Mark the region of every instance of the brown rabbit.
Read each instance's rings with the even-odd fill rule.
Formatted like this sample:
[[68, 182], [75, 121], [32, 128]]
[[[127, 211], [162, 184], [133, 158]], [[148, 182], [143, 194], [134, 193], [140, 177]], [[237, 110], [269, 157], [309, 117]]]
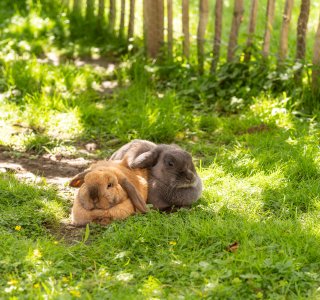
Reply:
[[143, 213], [147, 211], [146, 203], [147, 199], [147, 170], [139, 169], [132, 170], [126, 167], [126, 160], [121, 161], [100, 161], [94, 164], [88, 169], [74, 177], [70, 182], [70, 186], [80, 188], [74, 202], [71, 215], [73, 225], [84, 225], [91, 222], [103, 224], [108, 224], [114, 220], [124, 219], [133, 214], [137, 210]]

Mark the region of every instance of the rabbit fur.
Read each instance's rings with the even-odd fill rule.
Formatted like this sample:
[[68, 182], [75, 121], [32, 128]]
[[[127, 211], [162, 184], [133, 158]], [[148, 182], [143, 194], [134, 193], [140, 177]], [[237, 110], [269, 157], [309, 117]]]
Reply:
[[135, 140], [123, 146], [110, 157], [110, 160], [126, 157], [129, 167], [133, 169], [138, 168], [147, 168], [149, 177], [148, 184], [148, 198], [147, 203], [153, 204], [153, 207], [162, 211], [171, 211], [183, 207], [189, 207], [200, 198], [202, 191], [202, 182], [196, 171], [190, 154], [182, 149], [178, 146], [173, 144], [170, 145], [162, 144], [157, 145], [151, 142], [143, 140]]
[[133, 214], [138, 210], [143, 213], [147, 211], [146, 203], [147, 197], [147, 180], [148, 176], [147, 171], [139, 168], [132, 170], [128, 168], [125, 160], [121, 161], [100, 161], [90, 166], [90, 168], [81, 173], [77, 174], [70, 182], [70, 186], [80, 188], [74, 201], [71, 214], [72, 224], [77, 226], [81, 226], [91, 222], [95, 222], [103, 225], [111, 223], [114, 220], [119, 220], [124, 219]]

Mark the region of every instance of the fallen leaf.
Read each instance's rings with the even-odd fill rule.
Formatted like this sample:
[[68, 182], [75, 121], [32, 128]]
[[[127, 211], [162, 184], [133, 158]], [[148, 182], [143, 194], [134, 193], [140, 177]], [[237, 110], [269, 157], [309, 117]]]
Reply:
[[237, 251], [239, 247], [240, 243], [239, 245], [239, 241], [238, 243], [237, 241], [229, 245], [226, 249], [226, 251], [230, 252], [234, 252], [233, 253]]

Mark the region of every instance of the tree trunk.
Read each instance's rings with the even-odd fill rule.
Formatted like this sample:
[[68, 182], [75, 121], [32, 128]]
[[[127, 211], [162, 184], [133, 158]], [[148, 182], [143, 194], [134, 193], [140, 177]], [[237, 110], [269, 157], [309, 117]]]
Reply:
[[120, 17], [120, 21], [119, 36], [122, 37], [124, 36], [125, 17], [125, 12], [126, 2], [125, 0], [121, 0]]
[[312, 88], [314, 93], [317, 94], [319, 93], [320, 89], [319, 84], [320, 86], [320, 19], [319, 17], [319, 22], [316, 34], [314, 46], [313, 58], [312, 63], [313, 63], [312, 78]]
[[283, 15], [283, 19], [280, 38], [279, 58], [279, 63], [282, 63], [286, 58], [288, 50], [288, 36], [290, 27], [290, 23], [292, 14], [292, 11], [294, 0], [286, 0], [284, 13]]
[[251, 8], [250, 19], [248, 30], [248, 36], [246, 45], [245, 62], [249, 62], [250, 61], [251, 53], [251, 48], [253, 44], [253, 40], [255, 31], [257, 14], [258, 4], [258, 0], [252, 0], [251, 4]]
[[222, 29], [222, 25], [223, 5], [223, 0], [216, 0], [215, 11], [215, 31], [214, 38], [213, 53], [213, 57], [211, 67], [211, 73], [215, 72], [217, 64], [219, 60], [220, 55], [221, 37]]
[[96, 1], [92, 0], [87, 0], [86, 5], [86, 19], [87, 23], [89, 23], [93, 22], [94, 16], [94, 2]]
[[116, 12], [116, 1], [114, 0], [110, 0], [109, 9], [109, 20], [108, 27], [109, 25], [109, 29], [112, 33], [115, 29]]
[[103, 30], [104, 23], [105, 11], [105, 0], [99, 0], [98, 15], [98, 31], [101, 33]]
[[242, 22], [244, 10], [243, 4], [243, 0], [235, 0], [234, 3], [234, 9], [233, 16], [232, 25], [229, 38], [228, 52], [227, 57], [227, 61], [229, 62], [233, 60], [235, 53], [237, 45], [238, 36], [241, 22]]
[[186, 58], [189, 58], [190, 39], [189, 34], [189, 0], [182, 0], [182, 22], [183, 40], [183, 53]]
[[156, 58], [160, 54], [160, 50], [163, 45], [164, 39], [164, 0], [144, 0], [144, 17], [146, 36], [145, 35], [146, 41], [147, 55], [152, 58]]
[[269, 54], [270, 45], [272, 26], [274, 17], [275, 5], [275, 0], [268, 0], [267, 9], [267, 17], [265, 31], [263, 46], [262, 55], [265, 57], [263, 58], [267, 58]]
[[197, 39], [198, 57], [198, 65], [200, 74], [203, 74], [204, 68], [204, 41], [206, 29], [208, 21], [209, 11], [209, 0], [200, 0], [199, 7], [200, 12], [199, 19], [197, 35]]
[[168, 54], [171, 58], [173, 51], [173, 9], [172, 0], [167, 0], [167, 17], [168, 25], [167, 23], [168, 29], [167, 33], [168, 33], [167, 39], [168, 43]]
[[129, 16], [128, 33], [128, 39], [129, 39], [133, 38], [134, 34], [135, 14], [135, 0], [130, 0], [130, 12]]

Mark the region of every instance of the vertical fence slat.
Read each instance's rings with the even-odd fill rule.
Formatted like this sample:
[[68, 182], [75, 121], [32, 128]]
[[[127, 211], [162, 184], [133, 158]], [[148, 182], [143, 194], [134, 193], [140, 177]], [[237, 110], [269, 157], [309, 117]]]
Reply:
[[263, 57], [266, 58], [268, 57], [270, 48], [271, 34], [274, 16], [275, 8], [275, 0], [268, 0], [267, 7], [267, 14], [265, 31], [264, 38], [262, 53]]
[[164, 34], [163, 30], [164, 26], [164, 0], [144, 0], [144, 4], [145, 18], [144, 22], [146, 22], [144, 28], [146, 33], [145, 38], [146, 36], [146, 41], [147, 55], [152, 58], [156, 58], [159, 54], [164, 40]]
[[62, 0], [62, 5], [63, 5], [69, 9], [69, 4], [70, 6], [69, 0]]
[[242, 23], [243, 13], [244, 13], [243, 0], [235, 0], [234, 3], [234, 8], [232, 24], [229, 39], [228, 51], [227, 58], [228, 62], [232, 61], [233, 58], [236, 50], [238, 37], [241, 21]]
[[320, 17], [319, 20], [317, 31], [316, 33], [314, 46], [312, 64], [313, 62], [312, 79], [312, 86], [313, 92], [319, 92], [320, 88], [319, 86], [320, 82]]
[[213, 53], [213, 57], [211, 67], [211, 72], [215, 72], [217, 64], [219, 60], [220, 54], [221, 39], [222, 29], [222, 25], [223, 5], [223, 0], [216, 0], [215, 9], [215, 29], [214, 38]]
[[173, 5], [172, 0], [167, 0], [167, 30], [168, 48], [168, 52], [169, 56], [172, 56], [173, 50]]
[[125, 0], [121, 0], [120, 13], [120, 18], [119, 35], [121, 37], [123, 37], [124, 33], [125, 21], [125, 16], [126, 2]]
[[93, 21], [94, 15], [94, 2], [96, 1], [92, 0], [87, 0], [86, 5], [86, 19], [87, 23], [89, 23]]
[[297, 30], [297, 46], [296, 59], [298, 60], [302, 60], [305, 58], [306, 44], [306, 38], [307, 26], [309, 18], [310, 6], [310, 0], [302, 0], [301, 2], [300, 13], [298, 21]]
[[129, 16], [128, 33], [128, 39], [129, 39], [133, 38], [134, 34], [134, 27], [135, 21], [134, 23], [135, 17], [135, 0], [130, 0], [130, 11]]
[[98, 31], [101, 32], [102, 32], [104, 23], [105, 11], [105, 0], [99, 0], [98, 13]]
[[290, 23], [291, 19], [294, 0], [286, 0], [284, 12], [283, 16], [283, 20], [281, 30], [280, 38], [279, 57], [279, 63], [283, 62], [286, 58], [288, 50], [288, 36], [290, 27]]
[[78, 15], [82, 15], [81, 14], [82, 0], [74, 0], [73, 5], [73, 13]]
[[115, 29], [116, 12], [116, 1], [114, 0], [110, 0], [109, 5], [109, 18], [108, 23], [109, 29], [112, 33]]
[[199, 5], [199, 11], [200, 9], [198, 28], [197, 35], [197, 39], [198, 59], [198, 65], [200, 74], [202, 74], [204, 69], [204, 41], [206, 29], [208, 21], [209, 11], [209, 0], [200, 0]]
[[183, 41], [183, 55], [187, 58], [189, 58], [190, 38], [189, 29], [189, 0], [182, 0], [182, 23]]
[[[296, 57], [296, 61], [302, 61], [305, 59], [306, 45], [306, 40], [307, 26], [309, 18], [310, 6], [310, 0], [301, 0], [300, 12], [298, 20], [297, 29], [297, 40]], [[295, 73], [294, 77], [297, 83], [301, 82], [302, 74], [302, 68], [299, 68]]]
[[252, 0], [251, 3], [251, 7], [250, 20], [248, 30], [248, 36], [246, 45], [245, 62], [246, 62], [250, 61], [251, 53], [251, 48], [253, 44], [253, 40], [255, 31], [257, 14], [258, 4], [258, 0]]

